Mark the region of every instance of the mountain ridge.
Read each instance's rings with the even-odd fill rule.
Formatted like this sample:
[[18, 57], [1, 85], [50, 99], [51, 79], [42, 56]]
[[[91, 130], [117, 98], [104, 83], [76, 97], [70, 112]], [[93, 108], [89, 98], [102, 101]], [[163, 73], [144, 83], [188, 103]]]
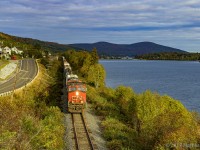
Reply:
[[76, 47], [87, 50], [91, 51], [94, 47], [95, 48], [97, 49], [99, 54], [101, 55], [120, 56], [131, 56], [142, 55], [150, 53], [170, 52], [174, 52], [187, 53], [187, 51], [181, 50], [176, 48], [168, 47], [170, 46], [165, 46], [151, 42], [147, 41], [135, 43], [129, 44], [117, 44], [101, 41], [102, 42], [90, 43], [86, 43], [68, 44], [71, 46]]
[[55, 52], [61, 52], [67, 50], [83, 50], [90, 51], [95, 48], [97, 49], [99, 55], [114, 56], [135, 56], [153, 53], [170, 52], [188, 53], [189, 52], [185, 51], [179, 49], [166, 46], [147, 41], [129, 44], [119, 44], [111, 43], [104, 41], [97, 42], [93, 43], [85, 43], [65, 44], [61, 44], [54, 42], [43, 41], [41, 40], [36, 39], [19, 37], [0, 32], [0, 40], [5, 40], [9, 41], [9, 40], [15, 43], [19, 43], [35, 45], [39, 44], [44, 50], [49, 50]]

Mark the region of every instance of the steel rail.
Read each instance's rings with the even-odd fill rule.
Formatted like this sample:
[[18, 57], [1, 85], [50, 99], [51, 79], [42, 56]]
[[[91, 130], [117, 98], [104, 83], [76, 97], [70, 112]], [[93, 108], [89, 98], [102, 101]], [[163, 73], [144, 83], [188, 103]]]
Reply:
[[[95, 149], [89, 134], [86, 124], [83, 114], [81, 113], [82, 114], [78, 114], [80, 115], [81, 123], [82, 124], [84, 129], [83, 130], [85, 131], [81, 131], [86, 134], [87, 138], [86, 136], [87, 140], [87, 144], [88, 143], [91, 150], [94, 150]], [[72, 121], [74, 133], [76, 148], [78, 150], [82, 149], [81, 148], [78, 137], [78, 135], [76, 127], [76, 123], [77, 123], [74, 118], [74, 115], [79, 115], [77, 114], [71, 114], [72, 116]], [[82, 139], [83, 141], [83, 138]]]
[[94, 146], [90, 137], [86, 124], [84, 116], [84, 113], [81, 113], [81, 116], [83, 123], [87, 136], [91, 149], [92, 150], [94, 150]]
[[72, 118], [72, 122], [73, 126], [74, 136], [76, 148], [78, 150], [80, 149], [79, 146], [77, 135], [75, 123], [74, 119], [74, 115], [72, 114], [71, 113]]

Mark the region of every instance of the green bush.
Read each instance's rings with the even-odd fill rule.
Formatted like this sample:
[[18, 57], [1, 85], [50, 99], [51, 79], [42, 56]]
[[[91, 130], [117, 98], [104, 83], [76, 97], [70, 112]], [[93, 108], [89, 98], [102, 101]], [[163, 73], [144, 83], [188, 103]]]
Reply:
[[120, 140], [115, 140], [117, 139], [110, 141], [107, 143], [107, 147], [111, 150], [121, 150], [122, 146], [122, 141]]
[[114, 118], [109, 118], [111, 117], [107, 118], [102, 122], [103, 129], [104, 127], [104, 132], [103, 134], [105, 138], [109, 143], [109, 146], [115, 146], [114, 144], [119, 143], [116, 146], [125, 147], [131, 146], [134, 143], [129, 143], [131, 139], [130, 140], [130, 136], [136, 136], [136, 132], [132, 129], [130, 128], [125, 124]]
[[64, 145], [63, 140], [63, 136], [60, 136], [64, 134], [64, 125], [62, 124], [63, 120], [63, 116], [60, 112], [60, 109], [57, 107], [53, 107], [53, 106], [48, 108], [44, 115], [45, 117], [41, 122], [40, 130], [37, 135], [36, 138], [32, 141], [38, 146], [35, 148], [40, 149], [40, 148], [53, 150], [56, 149], [62, 149]]

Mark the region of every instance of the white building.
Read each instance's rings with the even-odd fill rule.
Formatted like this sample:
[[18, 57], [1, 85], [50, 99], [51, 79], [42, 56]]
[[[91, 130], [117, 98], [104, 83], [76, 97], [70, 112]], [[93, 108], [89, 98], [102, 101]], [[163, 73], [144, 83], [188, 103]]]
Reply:
[[17, 54], [22, 54], [24, 52], [20, 50], [19, 51], [16, 47], [12, 47], [14, 48], [11, 48], [11, 51], [15, 52]]
[[11, 49], [10, 48], [6, 46], [3, 50], [4, 55], [5, 54], [7, 54], [11, 55]]
[[13, 47], [12, 49], [11, 47], [11, 51], [16, 53], [17, 54], [18, 53], [18, 49], [16, 47]]
[[1, 59], [3, 57], [6, 59], [10, 59], [12, 52], [15, 52], [15, 54], [19, 54], [22, 55], [23, 51], [22, 50], [18, 50], [16, 47], [10, 48], [8, 46], [4, 47], [4, 48], [0, 46], [0, 55]]

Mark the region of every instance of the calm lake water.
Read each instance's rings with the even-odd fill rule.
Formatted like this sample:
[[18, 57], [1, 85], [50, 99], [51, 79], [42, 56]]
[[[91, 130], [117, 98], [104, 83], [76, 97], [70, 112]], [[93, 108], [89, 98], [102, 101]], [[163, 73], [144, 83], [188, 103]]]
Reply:
[[149, 89], [150, 90], [161, 94], [162, 95], [166, 94], [176, 99], [181, 101], [189, 110], [194, 110], [200, 112], [200, 63], [192, 61], [156, 61], [134, 60], [100, 60], [100, 62], [104, 67], [106, 71], [106, 86], [115, 88], [120, 85], [129, 86], [133, 88], [136, 93], [140, 93], [145, 91]]

